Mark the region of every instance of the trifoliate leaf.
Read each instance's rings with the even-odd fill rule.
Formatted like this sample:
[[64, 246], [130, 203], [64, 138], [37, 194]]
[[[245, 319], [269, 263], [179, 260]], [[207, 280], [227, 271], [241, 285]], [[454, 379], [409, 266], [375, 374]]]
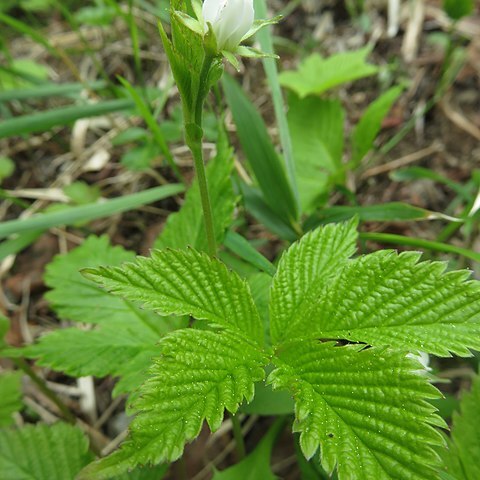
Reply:
[[460, 413], [455, 412], [453, 416], [453, 424], [451, 434], [451, 440], [448, 441], [448, 450], [442, 453], [447, 468], [445, 470], [457, 480], [475, 480], [480, 478], [480, 377], [476, 376], [472, 386], [471, 391], [463, 395], [460, 405]]
[[18, 430], [0, 430], [0, 470], [2, 480], [73, 480], [78, 472], [92, 460], [92, 456], [88, 451], [88, 441], [79, 429], [64, 423], [58, 423], [51, 425], [27, 426]]
[[90, 375], [101, 377], [111, 374], [122, 378], [114, 389], [115, 394], [130, 392], [144, 381], [145, 373], [155, 352], [155, 345], [164, 333], [185, 325], [187, 319], [162, 318], [153, 312], [144, 311], [127, 301], [109, 294], [83, 277], [78, 271], [83, 267], [104, 264], [118, 265], [124, 261], [134, 260], [134, 253], [126, 251], [122, 248], [110, 246], [107, 237], [92, 237], [87, 238], [84, 244], [65, 255], [57, 256], [47, 268], [46, 282], [53, 289], [45, 296], [53, 303], [53, 307], [61, 317], [86, 323], [98, 323], [97, 326], [86, 329], [72, 328], [60, 329], [40, 337], [37, 343], [22, 350], [25, 356], [36, 358], [39, 365], [50, 367], [76, 377]]
[[243, 399], [250, 401], [254, 394], [254, 383], [264, 377], [264, 365], [268, 361], [255, 343], [244, 339], [229, 330], [218, 332], [190, 329], [182, 329], [168, 335], [161, 340], [158, 347], [161, 356], [156, 359], [150, 372], [151, 376], [141, 388], [142, 393], [133, 406], [140, 412], [130, 425], [130, 436], [121, 449], [110, 456], [91, 465], [81, 474], [80, 479], [106, 478], [123, 472], [139, 464], [156, 463], [174, 461], [182, 455], [184, 444], [197, 437], [205, 419], [212, 431], [218, 429], [223, 419], [224, 409], [235, 413]]
[[322, 338], [343, 339], [375, 345], [389, 345], [408, 351], [422, 351], [440, 356], [449, 356], [449, 352], [464, 356], [470, 355], [469, 348], [480, 350], [480, 281], [466, 281], [470, 274], [466, 271], [454, 271], [445, 273], [446, 264], [438, 262], [418, 262], [420, 254], [415, 252], [405, 252], [399, 255], [391, 251], [380, 251], [348, 262], [335, 277], [331, 277], [322, 292], [306, 306], [296, 310], [293, 321], [295, 328], [290, 330], [291, 335], [310, 335]]
[[21, 382], [22, 374], [18, 372], [7, 372], [0, 375], [0, 390], [1, 394], [0, 405], [0, 427], [5, 427], [13, 424], [13, 414], [22, 408], [22, 403], [21, 399], [22, 395], [21, 388]]
[[292, 245], [282, 257], [279, 263], [277, 272], [273, 280], [270, 299], [270, 314], [272, 342], [276, 343], [284, 339], [288, 339], [291, 331], [295, 331], [295, 323], [305, 319], [294, 320], [296, 313], [302, 305], [306, 305], [318, 299], [319, 294], [332, 277], [354, 252], [357, 235], [356, 228], [357, 222], [356, 220], [340, 225], [329, 225], [308, 233], [298, 242]]
[[280, 83], [284, 86], [293, 90], [302, 98], [311, 94], [320, 94], [341, 84], [376, 74], [378, 70], [376, 66], [366, 63], [366, 58], [370, 52], [371, 47], [366, 47], [356, 51], [338, 53], [326, 59], [315, 53], [306, 58], [300, 65], [297, 71], [287, 71], [280, 74]]
[[199, 320], [207, 320], [215, 325], [232, 329], [263, 344], [263, 327], [248, 286], [235, 272], [229, 271], [222, 262], [205, 254], [191, 249], [186, 250], [170, 250], [154, 251], [150, 258], [138, 257], [135, 263], [126, 264], [121, 267], [102, 267], [95, 269], [84, 269], [84, 275], [104, 286], [108, 291], [132, 301], [140, 303], [162, 315], [190, 315]]
[[[221, 131], [217, 145], [217, 154], [209, 163], [206, 170], [207, 179], [209, 187], [210, 200], [212, 205], [215, 234], [217, 244], [222, 243], [225, 231], [231, 223], [235, 204], [235, 198], [230, 178], [233, 166], [233, 160], [232, 151], [228, 143], [225, 133]], [[195, 180], [188, 192], [184, 203], [180, 211], [170, 215], [160, 236], [155, 243], [155, 248], [161, 249], [166, 247], [177, 248], [185, 248], [189, 246], [202, 251], [208, 251], [200, 194], [197, 180]]]
[[443, 444], [443, 438], [431, 425], [443, 426], [443, 420], [434, 413], [434, 408], [425, 400], [441, 396], [424, 376], [414, 373], [420, 365], [400, 352], [389, 351], [384, 348], [365, 348], [361, 345], [336, 346], [333, 342], [321, 343], [315, 340], [293, 341], [280, 347], [277, 353], [279, 358], [275, 360], [278, 368], [270, 374], [269, 380], [275, 388], [285, 388], [291, 391], [296, 403], [296, 418], [294, 430], [301, 433], [300, 444], [306, 458], [312, 457], [320, 447], [321, 464], [330, 474], [337, 466], [339, 479], [416, 479], [430, 480], [435, 478], [433, 467], [439, 460], [431, 447]]

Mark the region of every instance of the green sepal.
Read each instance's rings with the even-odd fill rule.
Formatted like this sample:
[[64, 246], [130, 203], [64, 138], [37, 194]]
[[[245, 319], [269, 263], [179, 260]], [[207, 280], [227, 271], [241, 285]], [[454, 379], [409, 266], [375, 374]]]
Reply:
[[197, 19], [202, 25], [203, 27], [203, 21], [202, 2], [199, 0], [191, 0], [191, 2], [192, 8], [195, 14]]
[[231, 52], [227, 50], [224, 50], [221, 52], [223, 56], [237, 71], [238, 73], [240, 70], [240, 63], [236, 56]]
[[253, 58], [268, 58], [279, 59], [279, 56], [275, 54], [267, 53], [255, 48], [240, 45], [236, 48], [235, 52], [236, 54], [244, 57]]
[[204, 48], [207, 55], [214, 57], [218, 55], [218, 49], [216, 37], [210, 22], [207, 23], [208, 29], [204, 35], [203, 42], [204, 40]]
[[250, 29], [242, 38], [240, 42], [241, 43], [250, 38], [254, 35], [261, 29], [266, 26], [270, 25], [275, 24], [282, 20], [283, 16], [279, 15], [275, 17], [270, 19], [260, 19], [255, 21]]
[[181, 11], [174, 11], [173, 16], [180, 22], [189, 29], [199, 35], [203, 36], [204, 33], [202, 24], [196, 19]]

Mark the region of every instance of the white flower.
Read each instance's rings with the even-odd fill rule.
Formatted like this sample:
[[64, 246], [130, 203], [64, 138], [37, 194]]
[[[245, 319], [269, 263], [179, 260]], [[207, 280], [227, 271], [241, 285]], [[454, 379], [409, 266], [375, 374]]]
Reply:
[[430, 368], [429, 366], [430, 358], [428, 354], [424, 352], [420, 351], [415, 353], [410, 353], [406, 355], [407, 357], [415, 360], [421, 364], [423, 368], [424, 369], [418, 370], [414, 372], [421, 374], [426, 374], [432, 370], [431, 366]]
[[204, 0], [202, 11], [205, 31], [208, 31], [208, 23], [210, 23], [216, 38], [217, 46], [218, 51], [227, 50], [233, 51], [253, 25], [254, 19], [254, 15], [253, 0]]

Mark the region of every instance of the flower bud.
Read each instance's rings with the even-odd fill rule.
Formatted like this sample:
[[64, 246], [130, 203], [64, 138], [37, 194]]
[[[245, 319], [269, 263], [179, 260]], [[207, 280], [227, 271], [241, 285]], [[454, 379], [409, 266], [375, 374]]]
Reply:
[[254, 21], [254, 15], [253, 0], [204, 0], [202, 11], [205, 31], [208, 31], [208, 23], [210, 23], [216, 38], [217, 46], [218, 51], [226, 50], [233, 51], [239, 44], [242, 39], [252, 26]]

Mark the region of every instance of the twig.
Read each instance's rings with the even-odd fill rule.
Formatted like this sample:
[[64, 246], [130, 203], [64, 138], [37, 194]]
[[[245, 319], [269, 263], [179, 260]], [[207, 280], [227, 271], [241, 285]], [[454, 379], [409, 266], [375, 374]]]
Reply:
[[391, 171], [423, 159], [435, 153], [443, 151], [444, 147], [439, 141], [434, 141], [430, 146], [415, 152], [411, 153], [385, 164], [370, 168], [361, 174], [360, 178], [364, 179]]

